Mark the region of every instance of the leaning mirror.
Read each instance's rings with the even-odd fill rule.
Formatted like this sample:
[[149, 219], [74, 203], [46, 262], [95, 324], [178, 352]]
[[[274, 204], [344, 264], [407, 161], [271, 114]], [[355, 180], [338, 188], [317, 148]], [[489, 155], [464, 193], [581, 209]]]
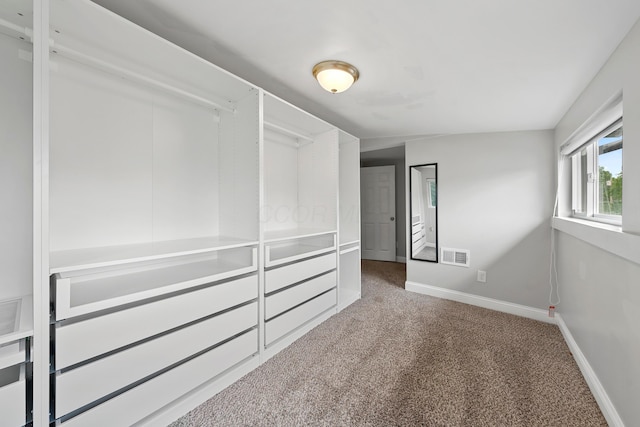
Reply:
[[410, 210], [411, 238], [411, 259], [433, 262], [438, 262], [437, 206], [437, 163], [416, 165], [410, 167]]

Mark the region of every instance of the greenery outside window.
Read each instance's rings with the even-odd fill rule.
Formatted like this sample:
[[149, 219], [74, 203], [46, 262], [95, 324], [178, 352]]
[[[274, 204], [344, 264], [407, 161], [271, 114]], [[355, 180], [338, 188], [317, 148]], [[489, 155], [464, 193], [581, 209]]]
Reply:
[[572, 210], [573, 216], [621, 225], [622, 217], [622, 196], [623, 174], [622, 168], [623, 130], [622, 118], [620, 118], [571, 154], [572, 202]]

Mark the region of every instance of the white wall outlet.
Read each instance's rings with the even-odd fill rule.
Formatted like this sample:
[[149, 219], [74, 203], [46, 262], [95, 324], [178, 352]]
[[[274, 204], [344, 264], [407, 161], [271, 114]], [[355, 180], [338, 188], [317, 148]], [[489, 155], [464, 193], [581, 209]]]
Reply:
[[479, 282], [486, 283], [486, 271], [478, 270], [477, 273], [477, 281]]

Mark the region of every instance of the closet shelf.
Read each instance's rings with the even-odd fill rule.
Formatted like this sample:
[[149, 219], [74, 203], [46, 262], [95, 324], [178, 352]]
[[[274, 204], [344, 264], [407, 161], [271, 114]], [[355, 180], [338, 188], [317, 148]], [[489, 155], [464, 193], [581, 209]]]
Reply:
[[342, 238], [339, 244], [340, 248], [344, 248], [348, 246], [358, 245], [359, 247], [360, 240], [357, 238], [345, 238], [343, 241]]
[[257, 245], [258, 241], [222, 236], [211, 236], [198, 238], [163, 241], [82, 249], [78, 249], [52, 252], [50, 256], [50, 274], [62, 273], [95, 268], [117, 266], [131, 263], [166, 259], [178, 256], [201, 254], [220, 250], [238, 248]]
[[11, 299], [0, 301], [0, 345], [8, 343], [34, 335], [33, 334], [33, 297], [30, 295], [19, 298]]
[[292, 229], [268, 231], [264, 232], [264, 239], [265, 243], [269, 243], [288, 240], [302, 238], [318, 236], [329, 234], [334, 234], [338, 231], [334, 229], [329, 230], [316, 228], [292, 228]]

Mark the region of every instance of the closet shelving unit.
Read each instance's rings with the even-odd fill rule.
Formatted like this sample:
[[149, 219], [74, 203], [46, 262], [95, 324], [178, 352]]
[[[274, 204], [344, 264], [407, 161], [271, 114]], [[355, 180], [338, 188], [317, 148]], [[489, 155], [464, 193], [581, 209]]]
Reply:
[[359, 233], [358, 184], [357, 139], [86, 0], [3, 0], [0, 4], [0, 55], [2, 59], [0, 114], [0, 195], [8, 209], [2, 209], [0, 252], [4, 279], [0, 289], [0, 426], [166, 425], [227, 386], [359, 297]]
[[32, 62], [33, 48], [30, 36], [33, 28], [33, 6], [30, 1], [7, 0], [0, 3], [0, 56], [2, 64], [2, 75], [0, 81], [0, 196], [3, 206], [0, 212], [0, 255], [3, 277], [0, 292], [0, 423], [4, 426], [22, 426], [31, 421], [31, 395], [33, 320], [33, 173], [33, 69]]
[[339, 137], [339, 265], [338, 311], [340, 311], [357, 300], [361, 297], [360, 232], [360, 154], [359, 139], [340, 130]]
[[246, 372], [258, 364], [258, 298], [260, 90], [249, 84], [87, 0], [50, 0], [50, 103], [51, 107], [49, 203], [52, 345], [50, 382], [52, 397], [51, 419], [58, 425], [124, 425], [157, 421], [174, 406], [206, 399], [231, 373]]
[[270, 94], [264, 93], [264, 197], [262, 210], [264, 257], [264, 310], [260, 322], [264, 322], [263, 355], [268, 358], [335, 312], [337, 301], [337, 271], [338, 129]]

